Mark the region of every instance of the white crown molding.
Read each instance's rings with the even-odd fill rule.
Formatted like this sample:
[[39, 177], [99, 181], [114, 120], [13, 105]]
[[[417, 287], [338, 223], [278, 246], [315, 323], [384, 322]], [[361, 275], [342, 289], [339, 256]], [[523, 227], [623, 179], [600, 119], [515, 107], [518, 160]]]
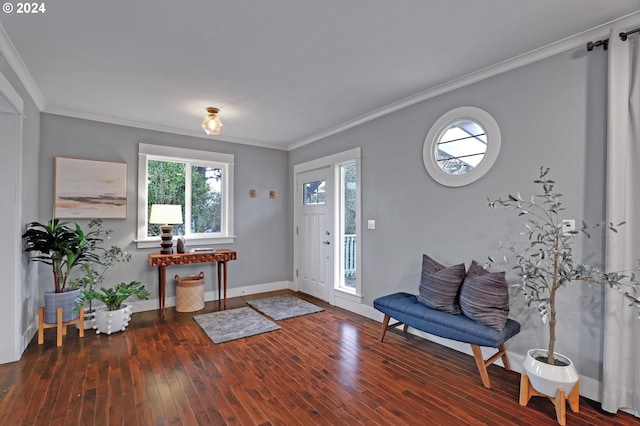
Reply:
[[11, 68], [20, 80], [39, 110], [42, 111], [45, 106], [45, 100], [41, 92], [16, 49], [13, 43], [1, 23], [0, 24], [0, 51], [8, 62]]
[[587, 42], [608, 37], [611, 27], [628, 28], [640, 25], [640, 12], [635, 12], [628, 15], [542, 47], [487, 67], [425, 90], [416, 94], [392, 103], [362, 115], [332, 128], [303, 139], [288, 146], [289, 151], [342, 132], [389, 114], [446, 93], [523, 66], [537, 62], [563, 52], [580, 47], [586, 48]]
[[94, 121], [155, 131], [166, 133], [184, 135], [203, 139], [227, 142], [281, 150], [286, 150], [286, 147], [236, 138], [217, 135], [218, 136], [207, 136], [201, 131], [196, 131], [163, 126], [147, 123], [94, 114], [87, 113], [52, 107], [45, 107], [41, 112], [52, 114]]

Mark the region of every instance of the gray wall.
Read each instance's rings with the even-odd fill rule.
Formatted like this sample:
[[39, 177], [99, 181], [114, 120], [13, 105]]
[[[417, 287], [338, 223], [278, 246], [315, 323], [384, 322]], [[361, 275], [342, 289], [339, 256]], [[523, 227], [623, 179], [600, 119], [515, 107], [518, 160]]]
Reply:
[[[40, 153], [40, 178], [38, 189], [40, 202], [39, 217], [44, 221], [52, 215], [54, 162], [56, 156], [119, 162], [126, 162], [128, 166], [128, 218], [124, 220], [104, 220], [104, 226], [114, 230], [111, 241], [133, 254], [131, 263], [110, 270], [106, 285], [111, 285], [121, 281], [139, 280], [147, 285], [152, 299], [157, 298], [157, 270], [148, 266], [147, 255], [160, 249], [137, 249], [133, 241], [137, 235], [137, 179], [138, 143], [145, 143], [235, 154], [235, 243], [222, 246], [238, 251], [238, 260], [229, 263], [229, 288], [291, 280], [291, 249], [283, 242], [282, 235], [286, 234], [288, 228], [287, 213], [288, 204], [287, 153], [283, 151], [222, 142], [211, 139], [183, 136], [42, 113], [42, 139]], [[206, 264], [168, 269], [167, 296], [175, 295], [171, 278], [176, 274], [185, 275], [204, 271], [206, 275], [205, 291], [213, 290], [214, 269]], [[249, 189], [257, 189], [257, 198], [249, 198]], [[269, 199], [268, 190], [276, 191], [276, 199]], [[43, 289], [50, 287], [50, 282], [45, 279]]]
[[[485, 199], [519, 191], [525, 196], [533, 194], [537, 187], [532, 183], [542, 165], [550, 167], [561, 192], [565, 194], [566, 218], [596, 222], [604, 218], [604, 190], [606, 91], [606, 53], [596, 52], [587, 55], [584, 49], [576, 49], [448, 93], [290, 152], [289, 173], [295, 164], [360, 146], [362, 150], [362, 220], [376, 219], [376, 230], [364, 229], [359, 247], [362, 251], [363, 263], [358, 272], [362, 278], [364, 303], [370, 306], [376, 297], [399, 291], [417, 293], [420, 276], [422, 254], [426, 253], [445, 264], [487, 260], [488, 255], [500, 255], [499, 242], [518, 242], [520, 224], [512, 213], [491, 210]], [[424, 139], [431, 125], [444, 113], [456, 107], [467, 105], [479, 107], [490, 113], [498, 122], [502, 136], [502, 149], [492, 170], [477, 182], [462, 188], [444, 187], [432, 180], [424, 168], [422, 154]], [[601, 351], [601, 289], [577, 285], [561, 293], [557, 350], [574, 359], [581, 374], [596, 379], [600, 377]], [[508, 350], [524, 355], [529, 347], [546, 346], [546, 333], [535, 310], [525, 309], [519, 294], [512, 291], [511, 316], [523, 324], [523, 332], [510, 342]], [[597, 235], [577, 249], [578, 259], [584, 256], [597, 265], [602, 264], [602, 235]]]

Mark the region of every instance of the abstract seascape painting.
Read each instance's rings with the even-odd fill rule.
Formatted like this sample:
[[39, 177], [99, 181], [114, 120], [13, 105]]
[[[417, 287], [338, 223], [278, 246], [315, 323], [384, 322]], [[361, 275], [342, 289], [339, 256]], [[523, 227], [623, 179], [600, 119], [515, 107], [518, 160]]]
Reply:
[[55, 178], [54, 217], [59, 218], [88, 219], [127, 219], [127, 164], [123, 163], [55, 157]]

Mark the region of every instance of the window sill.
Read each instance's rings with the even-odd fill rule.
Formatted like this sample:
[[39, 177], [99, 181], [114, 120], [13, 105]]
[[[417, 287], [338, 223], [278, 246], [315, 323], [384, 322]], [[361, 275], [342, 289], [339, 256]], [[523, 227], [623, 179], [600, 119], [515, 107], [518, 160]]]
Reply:
[[[188, 239], [185, 238], [185, 245], [189, 248], [200, 246], [216, 245], [223, 244], [231, 244], [235, 242], [236, 236], [226, 236], [222, 237], [191, 237]], [[157, 239], [134, 240], [138, 249], [153, 248], [158, 248], [161, 242], [160, 238], [155, 238]], [[173, 238], [174, 247], [175, 247], [177, 238]]]

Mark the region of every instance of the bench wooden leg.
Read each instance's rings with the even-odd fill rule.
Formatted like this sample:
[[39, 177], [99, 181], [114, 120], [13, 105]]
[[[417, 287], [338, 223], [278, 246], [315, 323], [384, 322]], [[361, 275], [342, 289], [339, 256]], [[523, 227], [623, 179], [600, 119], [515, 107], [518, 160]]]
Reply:
[[382, 323], [382, 327], [379, 336], [379, 341], [382, 342], [386, 333], [390, 319], [390, 316], [385, 314], [384, 319]]
[[471, 346], [475, 361], [481, 377], [483, 384], [486, 388], [491, 388], [490, 381], [486, 367], [494, 363], [498, 358], [502, 358], [505, 369], [511, 370], [510, 365], [507, 354], [505, 345], [501, 344], [498, 348], [498, 352], [486, 360], [484, 360], [482, 352], [480, 346], [471, 344]]
[[503, 363], [505, 369], [510, 370], [511, 370], [510, 364], [505, 345], [503, 344], [499, 346], [499, 351], [502, 355], [501, 356]]
[[483, 384], [486, 389], [491, 387], [490, 381], [481, 349], [478, 345], [471, 345], [472, 350], [476, 364], [482, 380]]
[[394, 323], [390, 325], [389, 324], [391, 318], [389, 315], [385, 314], [382, 324], [382, 327], [379, 336], [379, 341], [382, 342], [386, 333], [388, 329], [397, 327], [401, 325], [403, 325], [403, 332], [406, 333], [408, 328], [408, 325], [400, 322], [399, 321]]

